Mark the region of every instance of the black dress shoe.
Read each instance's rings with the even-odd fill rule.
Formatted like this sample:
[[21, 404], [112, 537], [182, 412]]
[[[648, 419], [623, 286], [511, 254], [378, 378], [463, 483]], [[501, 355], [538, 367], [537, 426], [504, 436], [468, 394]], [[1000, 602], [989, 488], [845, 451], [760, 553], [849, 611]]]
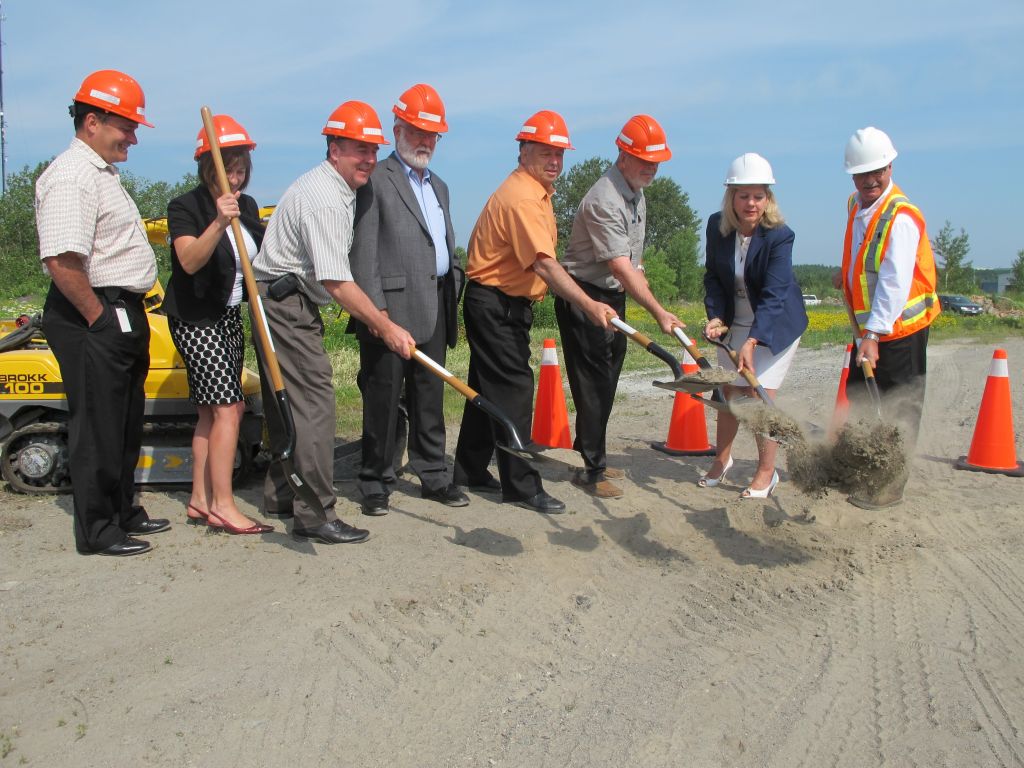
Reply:
[[171, 526], [170, 521], [166, 519], [149, 519], [133, 526], [128, 532], [129, 536], [142, 535], [148, 535], [168, 530]]
[[366, 540], [370, 532], [347, 524], [340, 520], [335, 520], [313, 528], [293, 528], [293, 535], [304, 538], [315, 539], [327, 544], [346, 543], [357, 543]]
[[454, 507], [461, 507], [468, 506], [469, 502], [469, 498], [461, 491], [457, 485], [451, 483], [445, 487], [437, 490], [432, 490], [422, 489], [421, 494], [422, 498], [438, 502], [447, 506]]
[[472, 491], [479, 493], [498, 493], [502, 490], [500, 481], [492, 476], [488, 475], [483, 481], [469, 482], [466, 487]]
[[152, 549], [149, 542], [129, 537], [122, 542], [110, 546], [104, 549], [95, 551], [79, 550], [80, 554], [86, 555], [129, 556], [140, 554]]
[[363, 499], [361, 503], [361, 510], [364, 515], [375, 516], [380, 516], [387, 515], [389, 511], [389, 495], [385, 493], [367, 494]]
[[564, 503], [543, 491], [541, 491], [533, 496], [520, 500], [516, 502], [519, 506], [543, 513], [552, 514], [559, 514], [564, 512], [566, 508]]

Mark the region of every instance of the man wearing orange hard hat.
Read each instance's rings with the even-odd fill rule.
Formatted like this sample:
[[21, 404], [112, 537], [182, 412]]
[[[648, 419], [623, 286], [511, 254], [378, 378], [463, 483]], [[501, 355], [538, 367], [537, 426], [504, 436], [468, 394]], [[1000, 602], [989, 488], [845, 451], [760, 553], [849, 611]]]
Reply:
[[[518, 166], [488, 200], [475, 225], [469, 243], [464, 318], [471, 353], [468, 383], [488, 400], [500, 404], [521, 434], [530, 434], [534, 380], [530, 359], [530, 334], [534, 303], [544, 298], [548, 288], [580, 310], [592, 324], [606, 329], [614, 309], [590, 297], [579, 287], [556, 260], [557, 225], [552, 205], [553, 183], [562, 172], [564, 151], [572, 148], [564, 119], [555, 112], [543, 110], [528, 118], [516, 137], [520, 144]], [[488, 415], [468, 402], [464, 411], [455, 457], [455, 482], [475, 490], [501, 492], [503, 500], [543, 513], [563, 513], [566, 505], [544, 491], [539, 473], [523, 460], [500, 450], [497, 455], [500, 483], [490, 475], [487, 468], [495, 448], [494, 435]]]
[[[455, 259], [455, 240], [450, 211], [448, 186], [428, 167], [442, 136], [448, 130], [443, 102], [432, 86], [418, 83], [404, 92], [393, 106], [396, 151], [376, 166], [370, 182], [357, 192], [355, 233], [350, 258], [355, 279], [378, 308], [412, 333], [418, 349], [443, 366], [447, 347], [454, 347], [458, 338], [458, 297], [464, 279], [462, 269]], [[360, 346], [359, 384], [363, 405], [362, 460], [359, 477], [363, 514], [382, 515], [389, 511], [388, 481], [394, 477], [393, 458], [401, 452], [396, 435], [402, 413], [399, 403], [405, 390], [408, 419], [409, 466], [420, 480], [422, 497], [451, 507], [466, 506], [470, 499], [452, 483], [445, 456], [445, 426], [443, 410], [443, 381], [423, 366], [393, 353], [362, 323], [355, 319], [348, 328], [357, 334]]]
[[52, 281], [44, 308], [43, 329], [59, 364], [69, 408], [68, 437], [76, 548], [82, 554], [129, 556], [150, 550], [149, 542], [132, 537], [169, 529], [168, 520], [149, 519], [143, 507], [134, 505], [134, 473], [141, 447], [145, 397], [144, 383], [149, 367], [149, 328], [142, 301], [157, 279], [155, 256], [141, 225], [138, 208], [122, 187], [115, 164], [126, 161], [140, 124], [152, 127], [145, 119], [145, 96], [137, 81], [120, 71], [102, 70], [86, 76], [69, 109], [76, 134], [69, 148], [54, 159], [37, 181], [35, 198], [40, 257]]
[[[614, 308], [621, 315], [625, 315], [627, 294], [650, 313], [664, 333], [671, 334], [673, 326], [683, 326], [676, 316], [664, 309], [652, 294], [641, 269], [647, 218], [644, 190], [655, 178], [659, 164], [671, 158], [664, 130], [653, 117], [641, 114], [629, 119], [615, 141], [619, 151], [616, 161], [583, 197], [576, 213], [562, 265], [587, 295]], [[593, 325], [578, 308], [557, 297], [555, 307], [573, 401], [577, 411], [575, 447], [584, 458], [585, 468], [575, 473], [572, 482], [595, 496], [609, 498], [622, 496], [622, 489], [611, 481], [621, 476], [621, 470], [607, 469], [605, 441], [606, 431], [626, 350], [626, 336]]]
[[[335, 109], [322, 131], [327, 143], [326, 160], [296, 180], [284, 193], [270, 221], [259, 253], [252, 263], [285, 384], [292, 402], [297, 440], [292, 459], [299, 474], [319, 496], [325, 518], [295, 496], [278, 462], [271, 463], [264, 485], [264, 507], [267, 514], [295, 517], [293, 535], [329, 544], [363, 541], [369, 533], [337, 519], [333, 476], [334, 442], [336, 420], [332, 365], [324, 349], [320, 308], [335, 302], [364, 323], [395, 353], [407, 359], [414, 339], [379, 310], [355, 282], [348, 258], [353, 236], [356, 190], [367, 183], [376, 164], [378, 147], [386, 143], [378, 116], [369, 104], [349, 100]], [[272, 439], [283, 431], [273, 408], [266, 411]], [[267, 376], [262, 376], [265, 403], [275, 400]]]

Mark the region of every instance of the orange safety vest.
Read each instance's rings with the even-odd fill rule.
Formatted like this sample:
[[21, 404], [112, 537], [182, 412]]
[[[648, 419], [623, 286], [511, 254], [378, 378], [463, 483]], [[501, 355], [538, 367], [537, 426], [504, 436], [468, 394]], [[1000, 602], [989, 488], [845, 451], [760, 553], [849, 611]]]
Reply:
[[925, 220], [920, 210], [910, 202], [894, 183], [891, 190], [869, 221], [854, 264], [853, 283], [852, 290], [847, 280], [850, 270], [854, 222], [859, 209], [857, 194], [851, 195], [848, 202], [849, 217], [845, 237], [842, 266], [843, 289], [862, 332], [870, 315], [879, 270], [888, 246], [892, 224], [896, 216], [902, 214], [910, 216], [918, 228], [920, 235], [916, 256], [912, 286], [906, 303], [890, 334], [880, 337], [880, 341], [885, 342], [905, 337], [931, 324], [941, 311], [936, 291], [937, 278], [934, 256], [926, 231]]

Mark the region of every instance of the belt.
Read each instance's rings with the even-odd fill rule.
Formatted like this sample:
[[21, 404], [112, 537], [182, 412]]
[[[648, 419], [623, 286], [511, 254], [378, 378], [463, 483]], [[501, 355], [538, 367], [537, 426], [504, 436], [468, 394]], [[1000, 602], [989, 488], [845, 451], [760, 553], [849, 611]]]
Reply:
[[592, 292], [610, 299], [614, 299], [621, 295], [624, 291], [623, 289], [606, 288], [580, 279], [573, 275], [570, 275], [580, 288], [586, 292], [593, 298]]
[[525, 306], [532, 306], [535, 302], [527, 297], [515, 296], [505, 293], [495, 286], [487, 285], [474, 281], [470, 280], [467, 286], [484, 289], [494, 293], [500, 297], [508, 301], [521, 304]]
[[106, 298], [108, 302], [122, 301], [124, 302], [141, 303], [145, 297], [144, 293], [135, 292], [115, 286], [107, 287], [93, 287], [92, 290], [96, 295]]

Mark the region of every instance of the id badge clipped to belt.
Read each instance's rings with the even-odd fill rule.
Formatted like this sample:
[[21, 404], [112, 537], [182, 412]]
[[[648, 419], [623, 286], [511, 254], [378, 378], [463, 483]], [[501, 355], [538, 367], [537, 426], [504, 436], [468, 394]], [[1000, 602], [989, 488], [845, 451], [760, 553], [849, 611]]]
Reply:
[[126, 307], [123, 300], [117, 300], [112, 304], [122, 333], [132, 333], [132, 328]]

